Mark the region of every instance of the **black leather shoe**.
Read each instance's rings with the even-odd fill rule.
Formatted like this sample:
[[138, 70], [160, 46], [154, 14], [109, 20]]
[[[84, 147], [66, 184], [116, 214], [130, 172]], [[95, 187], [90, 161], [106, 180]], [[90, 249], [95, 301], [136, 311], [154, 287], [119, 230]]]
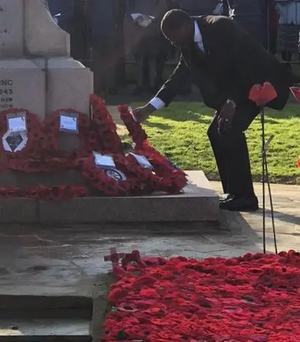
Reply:
[[258, 204], [258, 200], [256, 196], [246, 197], [232, 196], [232, 197], [227, 199], [227, 200], [220, 202], [220, 209], [231, 211], [243, 211], [248, 212], [257, 211], [259, 208]]
[[233, 198], [235, 196], [231, 194], [227, 194], [225, 195], [219, 199], [219, 203], [223, 203]]

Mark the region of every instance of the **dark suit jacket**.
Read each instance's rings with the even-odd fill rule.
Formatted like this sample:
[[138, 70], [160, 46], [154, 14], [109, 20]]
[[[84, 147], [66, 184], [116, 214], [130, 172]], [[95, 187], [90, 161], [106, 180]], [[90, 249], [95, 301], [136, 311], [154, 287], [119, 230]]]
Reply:
[[219, 110], [227, 99], [235, 100], [238, 105], [248, 101], [248, 98], [251, 87], [255, 84], [262, 84], [267, 81], [271, 83], [275, 88], [278, 94], [277, 98], [267, 105], [275, 109], [282, 109], [286, 104], [289, 94], [289, 89], [292, 77], [287, 69], [272, 55], [262, 47], [241, 27], [229, 18], [221, 16], [206, 16], [202, 17], [193, 17], [197, 22], [202, 35], [205, 53], [201, 53], [193, 42], [189, 48], [182, 49], [179, 63], [173, 73], [156, 95], [168, 105], [180, 90], [182, 85], [191, 73], [202, 95], [204, 103], [209, 107]]

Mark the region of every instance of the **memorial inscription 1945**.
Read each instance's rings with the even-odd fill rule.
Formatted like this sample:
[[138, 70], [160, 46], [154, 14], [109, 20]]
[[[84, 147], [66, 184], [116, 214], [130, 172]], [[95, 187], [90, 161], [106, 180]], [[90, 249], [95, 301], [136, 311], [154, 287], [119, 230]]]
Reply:
[[13, 84], [13, 80], [9, 79], [2, 79], [4, 80], [0, 80], [0, 110], [4, 110], [6, 109], [13, 108], [14, 106], [14, 100], [13, 96], [14, 96]]

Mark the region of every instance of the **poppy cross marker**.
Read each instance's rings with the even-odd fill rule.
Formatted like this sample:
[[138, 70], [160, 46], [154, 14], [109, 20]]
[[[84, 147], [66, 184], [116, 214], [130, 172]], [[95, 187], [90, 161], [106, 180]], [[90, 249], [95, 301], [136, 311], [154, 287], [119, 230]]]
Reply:
[[116, 247], [112, 247], [114, 248], [110, 248], [110, 255], [108, 255], [104, 256], [104, 262], [111, 261], [112, 265], [112, 267], [117, 266], [119, 265], [119, 261], [123, 259], [125, 255], [124, 253], [117, 253], [117, 251]]

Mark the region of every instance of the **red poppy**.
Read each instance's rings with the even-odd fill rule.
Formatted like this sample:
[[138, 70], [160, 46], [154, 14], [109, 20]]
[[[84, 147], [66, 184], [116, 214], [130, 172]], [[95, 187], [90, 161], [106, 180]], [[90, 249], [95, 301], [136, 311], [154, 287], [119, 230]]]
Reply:
[[270, 82], [265, 82], [263, 85], [259, 84], [254, 85], [251, 89], [250, 91], [249, 98], [251, 101], [255, 102], [257, 106], [264, 106], [276, 98], [277, 98], [277, 93], [275, 89]]
[[97, 95], [93, 94], [90, 97], [90, 102], [93, 109], [93, 126], [96, 132], [99, 143], [98, 146], [97, 151], [104, 153], [121, 153], [122, 149], [122, 143], [120, 138], [117, 133], [117, 129], [116, 125], [113, 120], [111, 115], [107, 109], [105, 105], [105, 101]]
[[273, 342], [277, 341], [294, 342], [299, 341], [300, 329], [299, 319], [300, 311], [300, 292], [298, 288], [300, 279], [300, 256], [294, 250], [276, 255], [248, 254], [243, 257], [230, 259], [216, 258], [208, 258], [201, 261], [179, 257], [168, 260], [161, 258], [137, 259], [135, 263], [123, 264], [123, 273], [120, 267], [114, 269], [115, 275], [120, 280], [111, 287], [110, 303], [116, 308], [108, 314], [103, 328], [105, 334], [100, 341], [109, 342], [124, 340], [144, 340], [149, 342], [212, 341], [240, 341]]
[[139, 122], [135, 121], [131, 112], [130, 111], [129, 107], [126, 105], [121, 105], [123, 106], [119, 106], [119, 110], [121, 119], [122, 119], [133, 141], [137, 146], [137, 148], [140, 148], [147, 139], [147, 135], [145, 131], [143, 130], [141, 125]]

